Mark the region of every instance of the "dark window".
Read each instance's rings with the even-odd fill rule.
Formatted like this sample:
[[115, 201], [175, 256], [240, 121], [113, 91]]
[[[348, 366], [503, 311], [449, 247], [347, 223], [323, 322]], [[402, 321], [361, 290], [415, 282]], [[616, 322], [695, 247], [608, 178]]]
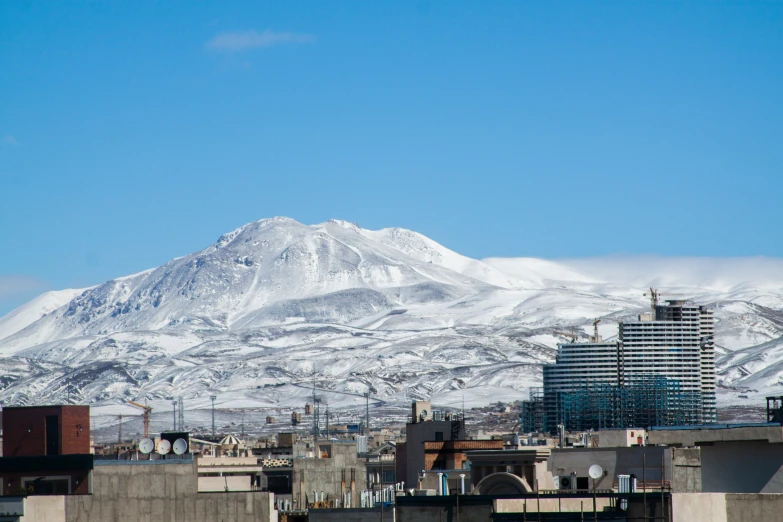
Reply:
[[588, 477], [577, 477], [577, 482], [576, 486], [578, 490], [588, 490], [589, 488], [589, 481]]
[[435, 432], [435, 441], [443, 441], [443, 432]]
[[28, 494], [41, 495], [66, 495], [70, 493], [67, 479], [40, 479], [32, 481], [26, 482], [26, 489]]
[[46, 455], [59, 455], [59, 424], [57, 416], [46, 416]]
[[445, 462], [442, 460], [435, 460], [432, 466], [432, 470], [441, 470], [445, 469]]

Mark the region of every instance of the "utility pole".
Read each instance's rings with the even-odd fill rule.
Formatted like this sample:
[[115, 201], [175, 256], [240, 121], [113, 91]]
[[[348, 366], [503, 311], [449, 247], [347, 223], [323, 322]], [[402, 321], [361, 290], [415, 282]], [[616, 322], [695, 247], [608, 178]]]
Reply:
[[213, 441], [214, 443], [215, 435], [215, 401], [217, 397], [216, 395], [210, 395], [210, 397], [212, 404], [212, 435]]
[[365, 431], [365, 435], [369, 436], [369, 401], [370, 393], [369, 391], [364, 394], [366, 399], [366, 412]]

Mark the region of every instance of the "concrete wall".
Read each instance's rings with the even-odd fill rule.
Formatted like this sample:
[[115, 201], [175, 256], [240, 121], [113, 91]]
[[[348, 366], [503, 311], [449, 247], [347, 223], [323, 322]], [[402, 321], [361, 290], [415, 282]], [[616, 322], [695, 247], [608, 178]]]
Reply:
[[672, 448], [672, 477], [671, 481], [672, 491], [686, 493], [694, 493], [702, 491], [702, 480], [701, 453], [699, 448]]
[[19, 518], [19, 522], [66, 522], [65, 511], [65, 496], [29, 496], [24, 501], [24, 516]]
[[750, 427], [720, 428], [665, 430], [649, 430], [648, 435], [648, 444], [652, 445], [659, 444], [663, 445], [689, 447], [703, 445], [700, 443], [709, 442], [748, 441], [766, 441], [770, 443], [783, 443], [783, 426], [752, 426]]
[[716, 493], [674, 493], [672, 496], [672, 522], [727, 522], [726, 501], [725, 495]]
[[274, 495], [265, 492], [197, 493], [196, 463], [178, 464], [152, 464], [143, 461], [130, 464], [96, 465], [93, 474], [93, 495], [65, 497], [66, 522], [158, 522], [205, 522], [210, 521], [257, 522], [277, 521], [277, 512], [274, 508]]
[[[646, 444], [646, 434], [644, 429], [635, 428], [629, 429], [620, 429], [602, 430], [598, 431], [598, 443], [600, 448], [617, 447], [621, 447], [640, 446]], [[639, 437], [641, 437], [641, 445], [639, 442]]]
[[389, 521], [395, 520], [395, 514], [394, 509], [385, 508], [382, 517], [380, 508], [352, 508], [348, 509], [311, 509], [309, 512], [309, 522], [328, 522], [332, 521], [339, 522], [375, 522], [383, 519]]
[[250, 475], [243, 475], [235, 476], [226, 475], [222, 476], [198, 476], [198, 492], [249, 491], [253, 488], [252, 487]]
[[398, 506], [396, 513], [396, 522], [442, 522], [459, 520], [461, 522], [490, 522], [492, 514], [492, 504], [482, 505], [454, 506]]
[[783, 495], [777, 494], [728, 494], [725, 495], [727, 522], [759, 522], [778, 521], [783, 519]]
[[702, 478], [702, 492], [747, 493], [783, 493], [783, 475], [780, 470], [783, 465], [783, 444], [771, 444], [765, 441], [724, 442], [701, 446]]

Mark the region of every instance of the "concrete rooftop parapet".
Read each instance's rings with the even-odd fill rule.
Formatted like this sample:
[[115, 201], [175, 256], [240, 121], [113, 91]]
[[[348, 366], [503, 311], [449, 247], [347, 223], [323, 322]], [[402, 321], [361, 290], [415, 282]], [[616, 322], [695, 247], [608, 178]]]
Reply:
[[702, 443], [717, 442], [766, 441], [770, 443], [783, 443], [783, 426], [779, 425], [762, 424], [756, 425], [742, 424], [744, 425], [730, 425], [702, 426], [695, 428], [684, 427], [672, 429], [660, 428], [648, 430], [648, 445], [663, 445], [688, 447], [697, 446]]

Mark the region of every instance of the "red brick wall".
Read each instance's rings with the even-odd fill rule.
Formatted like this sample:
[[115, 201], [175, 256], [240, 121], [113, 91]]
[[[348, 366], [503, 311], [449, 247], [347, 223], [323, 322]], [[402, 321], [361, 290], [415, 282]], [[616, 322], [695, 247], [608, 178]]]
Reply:
[[424, 469], [431, 470], [436, 460], [443, 462], [444, 469], [461, 469], [463, 464], [469, 458], [464, 451], [484, 449], [503, 449], [503, 440], [455, 440], [453, 441], [430, 441], [424, 442], [425, 456]]
[[60, 454], [86, 454], [90, 453], [90, 421], [89, 406], [70, 406], [62, 406], [62, 415], [60, 421]]
[[46, 454], [46, 417], [52, 415], [59, 416], [59, 454], [88, 454], [90, 450], [90, 427], [89, 406], [69, 406], [9, 407], [3, 409], [3, 455], [8, 457], [13, 456], [33, 456]]

